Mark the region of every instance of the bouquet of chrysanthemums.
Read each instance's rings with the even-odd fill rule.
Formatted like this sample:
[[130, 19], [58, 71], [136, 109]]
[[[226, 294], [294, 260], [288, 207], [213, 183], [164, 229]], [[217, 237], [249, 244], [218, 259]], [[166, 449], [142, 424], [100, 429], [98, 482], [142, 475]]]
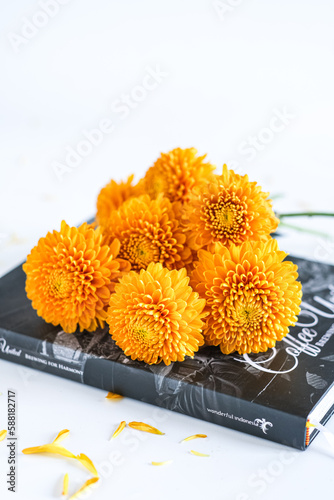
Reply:
[[65, 332], [73, 333], [77, 328], [91, 332], [109, 323], [111, 336], [127, 356], [151, 364], [163, 361], [166, 365], [192, 355], [204, 344], [219, 346], [223, 354], [265, 352], [286, 335], [299, 314], [302, 293], [295, 264], [286, 260], [287, 253], [279, 250], [277, 241], [271, 237], [279, 223], [266, 192], [246, 175], [242, 176], [224, 166], [218, 174], [214, 173], [215, 167], [197, 154], [196, 149], [177, 149], [160, 156], [135, 186], [132, 175], [126, 182], [117, 183], [113, 180], [102, 189], [98, 197], [95, 224], [84, 223], [79, 227], [69, 227], [63, 220], [60, 230], [49, 233], [32, 249], [23, 268], [26, 274], [26, 293], [38, 315], [54, 325], [60, 325]]

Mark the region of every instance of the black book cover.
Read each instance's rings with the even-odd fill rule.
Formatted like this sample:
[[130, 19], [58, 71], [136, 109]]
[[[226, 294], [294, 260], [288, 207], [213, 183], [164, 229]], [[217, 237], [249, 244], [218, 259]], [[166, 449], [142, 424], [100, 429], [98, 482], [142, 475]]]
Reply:
[[[291, 329], [287, 337], [266, 353], [255, 355], [223, 355], [217, 347], [203, 347], [194, 357], [167, 366], [163, 364], [149, 366], [143, 362], [131, 360], [116, 346], [106, 328], [92, 333], [67, 334], [37, 316], [25, 294], [25, 274], [20, 266], [0, 279], [0, 358], [8, 360], [139, 400], [300, 449], [305, 449], [306, 423], [309, 414], [328, 393], [334, 385], [334, 266], [297, 258], [289, 258], [299, 265], [299, 273], [303, 288], [303, 302], [298, 324]], [[319, 417], [324, 424], [334, 411], [334, 399]], [[316, 431], [311, 434], [311, 441], [316, 436]]]

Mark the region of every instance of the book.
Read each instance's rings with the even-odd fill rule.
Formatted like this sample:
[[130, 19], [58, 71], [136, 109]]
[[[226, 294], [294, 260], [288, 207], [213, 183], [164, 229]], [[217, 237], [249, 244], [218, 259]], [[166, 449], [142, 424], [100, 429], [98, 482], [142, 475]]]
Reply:
[[201, 348], [193, 357], [167, 366], [163, 364], [151, 365], [129, 359], [112, 339], [107, 327], [92, 333], [87, 332], [67, 334], [59, 327], [48, 324], [37, 315], [25, 293], [25, 276], [21, 265], [0, 279], [0, 358], [93, 386], [237, 430], [303, 450], [312, 442], [319, 431], [313, 428], [306, 430], [307, 419], [313, 418], [325, 424], [334, 411], [334, 266], [298, 258], [290, 258], [299, 266], [299, 274], [303, 287], [303, 300], [298, 322], [284, 339], [265, 353], [246, 355], [223, 355], [218, 347], [208, 346]]

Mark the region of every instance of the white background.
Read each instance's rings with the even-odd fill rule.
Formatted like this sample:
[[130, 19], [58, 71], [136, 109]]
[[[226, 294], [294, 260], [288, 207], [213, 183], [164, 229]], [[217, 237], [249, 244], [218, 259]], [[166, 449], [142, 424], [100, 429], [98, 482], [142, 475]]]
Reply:
[[[70, 0], [51, 15], [40, 16], [42, 1], [20, 0], [13, 2], [1, 0], [0, 155], [0, 276], [24, 260], [27, 253], [48, 230], [58, 228], [62, 219], [73, 225], [93, 215], [98, 190], [112, 178], [119, 180], [134, 172], [138, 180], [159, 155], [175, 147], [195, 147], [220, 169], [224, 161], [241, 173], [246, 173], [273, 194], [285, 195], [274, 202], [277, 211], [333, 210], [334, 30], [334, 9], [332, 0], [270, 2], [263, 0], [176, 0], [162, 1]], [[63, 444], [73, 451], [89, 454], [104, 475], [91, 498], [125, 498], [129, 500], [183, 498], [209, 498], [238, 500], [294, 498], [302, 494], [304, 499], [325, 498], [333, 488], [333, 457], [320, 435], [305, 454], [279, 445], [126, 399], [116, 402], [104, 401], [104, 392], [0, 361], [0, 390], [4, 395], [9, 387], [18, 391], [19, 449], [52, 441], [58, 430], [69, 427], [72, 436]], [[69, 472], [71, 494], [90, 476], [69, 461], [46, 456], [24, 456], [19, 452], [17, 499], [50, 499], [60, 497], [62, 474]], [[280, 246], [290, 253], [334, 263], [333, 239], [281, 229]], [[114, 128], [78, 165], [59, 179], [54, 170], [55, 162], [65, 163], [66, 152], [85, 139], [84, 131], [96, 129], [104, 118], [112, 121]], [[148, 420], [167, 433], [163, 436], [144, 435], [128, 430], [110, 444], [109, 437], [121, 420]], [[288, 221], [334, 235], [334, 225], [331, 219], [295, 221]], [[13, 498], [6, 491], [4, 481], [7, 451], [4, 442], [0, 444], [0, 498]], [[150, 71], [158, 68], [163, 75], [152, 91], [138, 90]], [[207, 433], [208, 439], [181, 445], [179, 441], [192, 433]], [[132, 95], [126, 118], [114, 106], [126, 95]], [[0, 396], [0, 429], [6, 427], [6, 397]], [[285, 113], [287, 117], [274, 132], [268, 131], [277, 113]], [[253, 136], [258, 138], [258, 150], [251, 154], [244, 149]], [[153, 460], [173, 459], [173, 464], [158, 468], [148, 464]], [[210, 459], [190, 456], [190, 448], [210, 454]], [[327, 427], [334, 431], [333, 419]]]

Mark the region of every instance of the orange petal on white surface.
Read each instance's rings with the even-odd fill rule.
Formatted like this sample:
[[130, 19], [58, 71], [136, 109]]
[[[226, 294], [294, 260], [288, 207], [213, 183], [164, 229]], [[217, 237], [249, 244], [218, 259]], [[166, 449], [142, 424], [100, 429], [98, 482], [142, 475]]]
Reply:
[[53, 443], [24, 449], [21, 453], [28, 454], [33, 454], [46, 453], [58, 455], [65, 457], [74, 459], [78, 461], [90, 472], [96, 477], [98, 477], [98, 473], [91, 459], [84, 454], [75, 455], [65, 448], [57, 444], [57, 439], [63, 439], [70, 432], [66, 430], [61, 432]]
[[116, 393], [110, 392], [109, 392], [106, 397], [105, 399], [122, 399], [123, 397], [123, 396]]
[[69, 476], [67, 472], [64, 476], [63, 482], [63, 486], [62, 495], [67, 495], [68, 493]]
[[201, 438], [207, 438], [207, 435], [203, 434], [194, 434], [196, 435], [192, 435], [182, 440], [181, 443], [189, 441], [194, 439]]
[[59, 433], [52, 443], [53, 444], [57, 444], [64, 440], [69, 434], [71, 432], [67, 429], [65, 429], [59, 432]]
[[82, 487], [73, 495], [71, 496], [69, 500], [73, 500], [79, 496], [83, 491], [91, 485], [97, 482], [99, 479], [97, 476], [86, 481]]
[[147, 432], [155, 434], [163, 435], [166, 434], [162, 432], [154, 427], [142, 422], [131, 422], [127, 425], [132, 428], [136, 430], [141, 430], [139, 431]]
[[172, 463], [172, 460], [168, 460], [166, 461], [158, 462], [152, 461], [151, 464], [155, 466], [161, 466], [166, 465]]
[[53, 444], [49, 444], [45, 445], [39, 446], [23, 449], [21, 453], [28, 454], [48, 453], [53, 454], [60, 455], [65, 457], [77, 459], [77, 457], [72, 453], [68, 450], [61, 446], [60, 446]]
[[98, 473], [91, 459], [84, 454], [82, 453], [76, 457], [78, 461], [82, 463], [82, 465], [86, 468], [96, 477], [98, 477]]
[[7, 430], [3, 430], [1, 431], [0, 432], [0, 441], [2, 441], [6, 438], [7, 432]]
[[126, 422], [124, 421], [122, 421], [117, 428], [113, 434], [111, 438], [112, 439], [116, 438], [123, 430], [125, 428], [126, 424]]
[[193, 450], [191, 450], [190, 453], [196, 456], [203, 457], [208, 457], [211, 455], [201, 453]]

